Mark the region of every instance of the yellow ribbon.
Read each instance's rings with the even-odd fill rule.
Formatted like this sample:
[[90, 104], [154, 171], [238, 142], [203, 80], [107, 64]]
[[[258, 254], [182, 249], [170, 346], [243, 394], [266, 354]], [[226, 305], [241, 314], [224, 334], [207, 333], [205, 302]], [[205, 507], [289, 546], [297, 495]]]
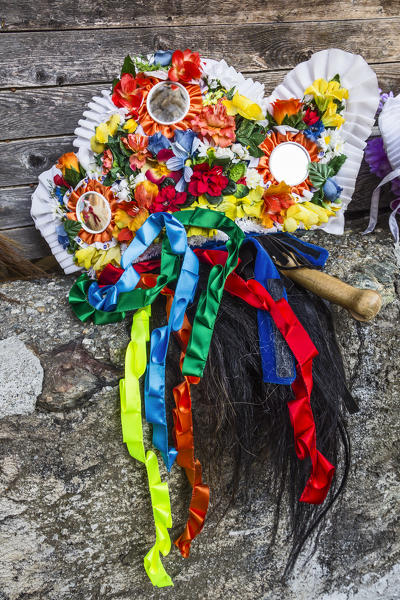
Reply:
[[139, 379], [145, 373], [147, 360], [146, 349], [146, 342], [150, 339], [149, 330], [149, 319], [151, 311], [150, 305], [137, 311], [133, 317], [131, 333], [131, 339], [128, 345], [125, 358], [125, 378], [120, 381], [121, 416], [123, 439], [131, 456], [145, 464], [147, 472], [156, 534], [156, 542], [144, 558], [145, 570], [153, 585], [160, 587], [172, 586], [173, 582], [165, 570], [160, 557], [160, 552], [165, 556], [170, 552], [171, 544], [168, 529], [172, 527], [172, 520], [168, 484], [161, 481], [157, 457], [152, 450], [145, 452], [143, 437], [141, 402]]

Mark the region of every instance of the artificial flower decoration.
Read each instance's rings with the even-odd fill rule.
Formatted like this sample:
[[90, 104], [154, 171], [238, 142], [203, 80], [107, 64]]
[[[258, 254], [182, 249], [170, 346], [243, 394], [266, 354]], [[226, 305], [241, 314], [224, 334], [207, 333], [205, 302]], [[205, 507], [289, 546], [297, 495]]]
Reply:
[[193, 131], [198, 132], [204, 137], [213, 143], [217, 146], [224, 148], [228, 147], [235, 142], [235, 120], [233, 116], [229, 116], [226, 108], [222, 102], [218, 102], [217, 104], [204, 107], [200, 113], [193, 119], [191, 124]]
[[146, 158], [150, 156], [147, 146], [148, 146], [148, 137], [138, 134], [128, 134], [127, 138], [122, 138], [122, 142], [126, 148], [132, 152], [129, 157], [129, 162], [132, 169], [134, 171], [143, 167], [146, 162]]
[[[265, 229], [290, 231], [324, 225], [338, 211], [342, 189], [334, 178], [345, 159], [340, 127], [344, 121], [343, 112], [348, 94], [337, 75], [332, 80], [316, 79], [304, 92], [302, 98], [275, 99], [267, 109], [262, 96], [252, 93], [246, 96], [240, 82], [232, 87], [232, 79], [212, 72], [197, 52], [188, 50], [159, 51], [149, 58], [126, 56], [119, 79], [114, 82], [109, 109], [102, 114], [104, 103], [90, 119], [91, 134], [85, 149], [85, 168], [76, 154], [68, 152], [59, 159], [51, 193], [57, 203], [57, 239], [64, 250], [72, 255], [77, 266], [100, 271], [109, 262], [115, 266], [119, 259], [118, 251], [109, 252], [116, 246], [122, 250], [131, 244], [137, 231], [150, 214], [202, 208], [223, 213], [233, 220], [262, 225]], [[150, 116], [148, 100], [151, 90], [167, 78], [188, 98], [187, 113], [178, 115], [180, 120], [166, 124]], [[269, 166], [272, 152], [283, 143], [292, 143], [303, 148], [309, 159], [304, 180], [289, 186], [284, 177], [277, 180]], [[187, 231], [191, 235], [213, 236], [214, 230], [192, 227]]]
[[75, 153], [70, 152], [62, 155], [58, 160], [56, 164], [56, 167], [61, 170], [64, 178], [66, 176], [66, 172], [71, 170], [79, 173], [79, 162], [77, 157]]
[[232, 116], [238, 114], [244, 118], [253, 121], [264, 120], [264, 115], [260, 106], [249, 99], [245, 96], [236, 92], [233, 96], [232, 100], [226, 99], [221, 102], [225, 105], [227, 111], [227, 115]]
[[172, 65], [168, 72], [168, 78], [172, 81], [188, 83], [192, 80], [197, 80], [201, 77], [200, 57], [199, 53], [187, 49], [184, 51], [176, 50], [172, 55], [172, 60], [171, 58]]
[[320, 78], [312, 82], [314, 83], [305, 90], [304, 95], [312, 95], [319, 110], [323, 112], [327, 110], [329, 104], [334, 100], [341, 102], [345, 99], [348, 99], [348, 90], [340, 87], [340, 82], [335, 77], [329, 81], [322, 78]]
[[273, 113], [274, 118], [277, 124], [281, 125], [285, 117], [289, 117], [297, 114], [301, 111], [302, 107], [302, 102], [298, 99], [292, 98], [288, 100], [281, 100], [277, 99], [272, 103]]

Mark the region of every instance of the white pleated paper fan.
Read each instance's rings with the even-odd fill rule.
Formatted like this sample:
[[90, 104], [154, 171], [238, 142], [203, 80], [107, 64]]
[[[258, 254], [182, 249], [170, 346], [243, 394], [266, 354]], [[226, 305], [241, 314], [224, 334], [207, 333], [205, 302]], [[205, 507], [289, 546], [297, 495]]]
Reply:
[[375, 116], [379, 101], [379, 92], [376, 74], [362, 57], [339, 49], [329, 49], [315, 53], [308, 61], [301, 63], [288, 73], [281, 84], [277, 86], [268, 99], [269, 104], [278, 99], [302, 98], [306, 89], [317, 79], [322, 78], [329, 80], [337, 74], [340, 74], [341, 86], [348, 89], [349, 95], [343, 115], [345, 122], [340, 129], [340, 133], [344, 140], [344, 153], [348, 158], [335, 177], [336, 182], [343, 188], [341, 195], [342, 207], [335, 217], [330, 218], [329, 222], [318, 227], [330, 233], [341, 234], [344, 228], [344, 213], [353, 195], [357, 177], [360, 168], [367, 139], [374, 124]]
[[379, 118], [379, 127], [382, 137], [388, 158], [393, 170], [399, 168], [400, 168], [400, 94], [394, 98], [389, 97], [385, 103]]
[[36, 229], [38, 229], [50, 247], [52, 253], [66, 274], [82, 270], [73, 262], [73, 256], [66, 251], [59, 242], [56, 227], [62, 223], [56, 214], [58, 203], [57, 198], [53, 197], [50, 192], [50, 188], [53, 184], [53, 179], [55, 175], [62, 175], [60, 170], [53, 166], [52, 168], [42, 173], [39, 177], [39, 183], [32, 196], [31, 213]]

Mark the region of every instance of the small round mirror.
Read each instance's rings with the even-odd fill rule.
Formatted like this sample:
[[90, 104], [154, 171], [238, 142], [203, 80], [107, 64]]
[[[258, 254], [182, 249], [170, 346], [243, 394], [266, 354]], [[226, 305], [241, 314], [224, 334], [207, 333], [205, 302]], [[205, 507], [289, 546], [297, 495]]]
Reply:
[[298, 143], [289, 141], [282, 143], [275, 147], [271, 153], [269, 161], [269, 169], [273, 177], [279, 182], [283, 181], [290, 186], [294, 186], [303, 182], [308, 177], [308, 165], [310, 161], [310, 157], [306, 149]]
[[88, 191], [80, 196], [76, 206], [76, 215], [78, 220], [87, 232], [95, 234], [100, 233], [107, 228], [111, 220], [111, 209], [109, 204], [105, 197], [97, 192]]
[[190, 107], [190, 97], [185, 87], [178, 83], [168, 81], [164, 81], [155, 85], [148, 94], [147, 101], [147, 109], [150, 116], [153, 120], [163, 125], [170, 125], [182, 120], [188, 112]]

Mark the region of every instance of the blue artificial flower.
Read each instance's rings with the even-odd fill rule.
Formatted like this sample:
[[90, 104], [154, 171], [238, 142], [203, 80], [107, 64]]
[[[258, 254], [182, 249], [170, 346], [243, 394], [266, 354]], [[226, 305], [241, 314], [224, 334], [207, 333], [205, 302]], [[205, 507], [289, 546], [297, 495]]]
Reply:
[[162, 149], [170, 148], [170, 142], [164, 135], [158, 132], [149, 137], [148, 142], [148, 149], [152, 154], [156, 156]]
[[58, 200], [59, 204], [64, 205], [63, 196], [64, 195], [61, 189], [61, 187], [57, 186], [55, 188], [55, 195]]
[[325, 128], [321, 120], [318, 120], [312, 125], [303, 131], [304, 135], [309, 139], [314, 142], [318, 141], [317, 140], [321, 135]]
[[200, 143], [199, 139], [191, 129], [184, 131], [176, 130], [173, 143], [171, 144], [171, 148], [174, 153], [174, 157], [171, 157], [166, 163], [167, 168], [171, 171], [178, 171], [183, 170], [183, 175], [176, 185], [176, 189], [179, 193], [185, 191], [186, 185], [190, 180], [193, 174], [193, 170], [190, 166], [186, 165], [186, 161], [192, 157], [197, 150]]
[[339, 186], [333, 178], [328, 178], [325, 183], [323, 187], [323, 191], [325, 196], [328, 201], [333, 202], [334, 202], [339, 198], [343, 188]]
[[63, 249], [66, 249], [70, 244], [69, 238], [65, 230], [63, 225], [61, 224], [56, 227], [56, 232], [58, 236], [58, 241], [60, 245], [62, 245]]
[[154, 62], [155, 64], [159, 64], [163, 66], [167, 66], [171, 64], [173, 52], [169, 50], [163, 51], [164, 50], [159, 50], [155, 53], [154, 58]]

